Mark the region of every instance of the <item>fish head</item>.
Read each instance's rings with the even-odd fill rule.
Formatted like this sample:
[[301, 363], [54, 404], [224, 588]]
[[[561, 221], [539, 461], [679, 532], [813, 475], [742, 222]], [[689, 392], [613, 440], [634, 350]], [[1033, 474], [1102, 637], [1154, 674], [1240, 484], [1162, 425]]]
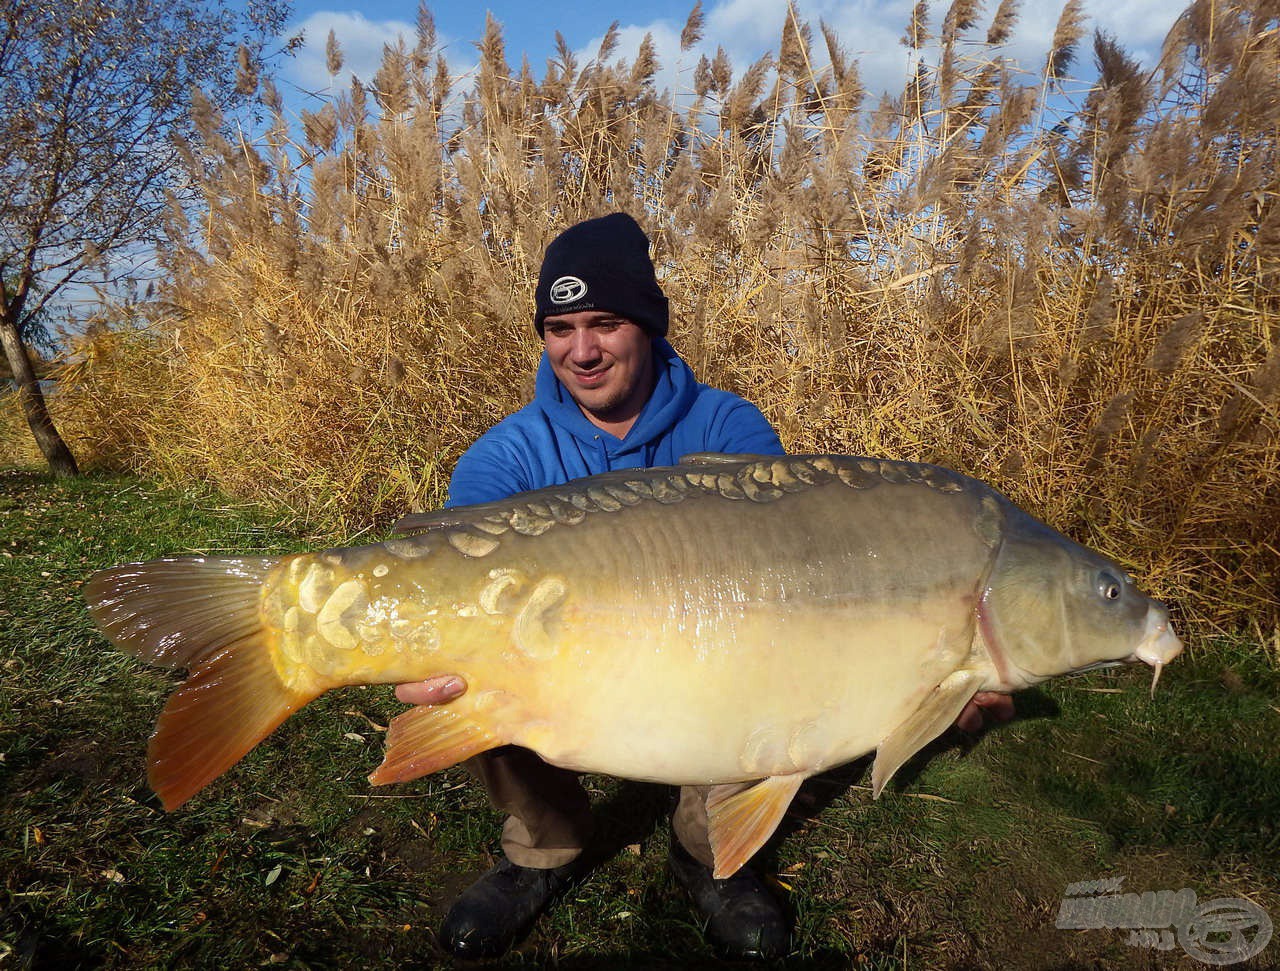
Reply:
[[1152, 692], [1163, 667], [1183, 650], [1183, 643], [1173, 631], [1167, 607], [1141, 592], [1123, 568], [1108, 557], [1077, 544], [1017, 509], [1012, 509], [979, 610], [982, 635], [997, 670], [1010, 689], [1032, 685], [1050, 677], [1123, 663], [1144, 662], [1154, 669]]

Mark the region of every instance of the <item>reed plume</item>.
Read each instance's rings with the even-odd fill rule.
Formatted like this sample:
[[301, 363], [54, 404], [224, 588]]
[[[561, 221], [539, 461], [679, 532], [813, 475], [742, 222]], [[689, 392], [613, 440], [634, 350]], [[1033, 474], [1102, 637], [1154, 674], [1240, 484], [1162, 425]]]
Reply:
[[[1166, 45], [1159, 72], [1149, 77], [1112, 37], [1093, 37], [1100, 81], [1052, 119], [1048, 91], [1064, 76], [1087, 29], [1080, 0], [1065, 4], [1044, 69], [1024, 74], [994, 49], [1010, 40], [1018, 6], [1002, 1], [982, 39], [978, 3], [954, 0], [934, 37], [925, 3], [915, 5], [904, 40], [920, 64], [901, 91], [866, 106], [856, 64], [827, 25], [820, 36], [790, 7], [777, 51], [745, 66], [704, 45], [705, 19], [696, 5], [680, 34], [688, 93], [656, 91], [653, 43], [623, 51], [613, 28], [585, 65], [562, 38], [540, 79], [526, 61], [513, 71], [497, 21], [487, 21], [474, 78], [450, 77], [428, 12], [420, 13], [415, 45], [389, 47], [374, 78], [342, 84], [295, 123], [264, 102], [264, 124], [237, 139], [204, 101], [195, 102], [202, 139], [186, 153], [206, 204], [194, 220], [175, 210], [162, 258], [170, 278], [158, 298], [124, 307], [79, 342], [62, 373], [58, 418], [88, 458], [167, 479], [199, 478], [347, 534], [441, 502], [453, 462], [478, 435], [527, 399], [540, 348], [530, 323], [539, 258], [549, 239], [575, 221], [621, 208], [647, 230], [672, 311], [671, 339], [704, 381], [747, 395], [777, 425], [789, 450], [865, 453], [944, 464], [985, 478], [1038, 516], [1121, 559], [1202, 629], [1275, 631], [1280, 609], [1266, 579], [1280, 569], [1279, 543], [1258, 524], [1258, 495], [1280, 495], [1276, 121], [1280, 95], [1271, 7], [1261, 0], [1193, 4]], [[344, 58], [331, 38], [326, 61], [336, 81]]]

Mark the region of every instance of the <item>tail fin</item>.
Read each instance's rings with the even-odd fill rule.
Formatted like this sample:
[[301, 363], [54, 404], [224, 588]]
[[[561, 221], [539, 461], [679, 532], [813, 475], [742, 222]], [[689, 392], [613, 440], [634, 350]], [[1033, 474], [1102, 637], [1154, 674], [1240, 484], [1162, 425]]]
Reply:
[[95, 574], [84, 588], [92, 617], [120, 651], [165, 667], [190, 669], [190, 676], [168, 701], [149, 744], [149, 782], [168, 810], [174, 810], [232, 766], [290, 715], [323, 692], [284, 684], [277, 672], [261, 619], [260, 606], [264, 579], [279, 560], [271, 558], [214, 558], [188, 557], [125, 565]]

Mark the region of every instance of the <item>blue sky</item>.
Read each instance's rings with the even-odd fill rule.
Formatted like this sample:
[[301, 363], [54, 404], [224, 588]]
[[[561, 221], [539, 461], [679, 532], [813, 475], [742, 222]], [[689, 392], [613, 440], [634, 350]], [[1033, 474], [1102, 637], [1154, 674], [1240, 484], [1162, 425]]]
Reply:
[[[786, 8], [784, 0], [704, 0], [705, 31], [698, 50], [681, 56], [677, 42], [693, 0], [646, 0], [630, 3], [559, 0], [490, 0], [489, 4], [465, 2], [429, 4], [452, 71], [462, 76], [474, 68], [476, 57], [473, 42], [482, 37], [487, 9], [504, 27], [508, 59], [515, 67], [525, 52], [539, 78], [553, 52], [556, 29], [584, 61], [592, 55], [611, 22], [621, 23], [621, 43], [616, 56], [631, 59], [645, 33], [653, 33], [662, 69], [658, 85], [685, 88], [699, 53], [712, 54], [722, 44], [739, 70], [777, 44]], [[417, 0], [297, 0], [291, 27], [305, 33], [307, 47], [281, 72], [290, 104], [305, 104], [304, 90], [323, 90], [329, 82], [324, 67], [324, 44], [330, 28], [334, 28], [347, 59], [346, 67], [368, 81], [375, 69], [383, 46], [402, 34], [412, 42]], [[913, 0], [798, 0], [798, 11], [816, 30], [821, 19], [835, 27], [846, 49], [858, 56], [865, 83], [871, 90], [898, 89], [908, 67], [908, 53], [899, 43]], [[1090, 22], [1112, 32], [1147, 65], [1155, 66], [1162, 40], [1182, 7], [1178, 0], [1086, 0]], [[1039, 68], [1061, 10], [1061, 0], [1022, 0], [1019, 26], [1006, 52], [1028, 68]], [[973, 36], [980, 37], [998, 0], [990, 0]], [[1087, 74], [1090, 48], [1083, 44], [1075, 69]], [[933, 4], [933, 26], [940, 24], [948, 4]]]

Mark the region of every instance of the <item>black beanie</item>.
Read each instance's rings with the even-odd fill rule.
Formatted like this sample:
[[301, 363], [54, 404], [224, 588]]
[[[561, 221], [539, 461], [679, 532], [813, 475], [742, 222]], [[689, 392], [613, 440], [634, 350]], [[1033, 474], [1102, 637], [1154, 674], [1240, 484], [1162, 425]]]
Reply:
[[536, 308], [534, 323], [539, 335], [543, 335], [545, 317], [587, 310], [608, 311], [632, 321], [652, 335], [665, 336], [668, 329], [668, 301], [657, 282], [649, 251], [649, 239], [634, 219], [622, 212], [575, 224], [555, 238], [546, 249], [535, 294]]

